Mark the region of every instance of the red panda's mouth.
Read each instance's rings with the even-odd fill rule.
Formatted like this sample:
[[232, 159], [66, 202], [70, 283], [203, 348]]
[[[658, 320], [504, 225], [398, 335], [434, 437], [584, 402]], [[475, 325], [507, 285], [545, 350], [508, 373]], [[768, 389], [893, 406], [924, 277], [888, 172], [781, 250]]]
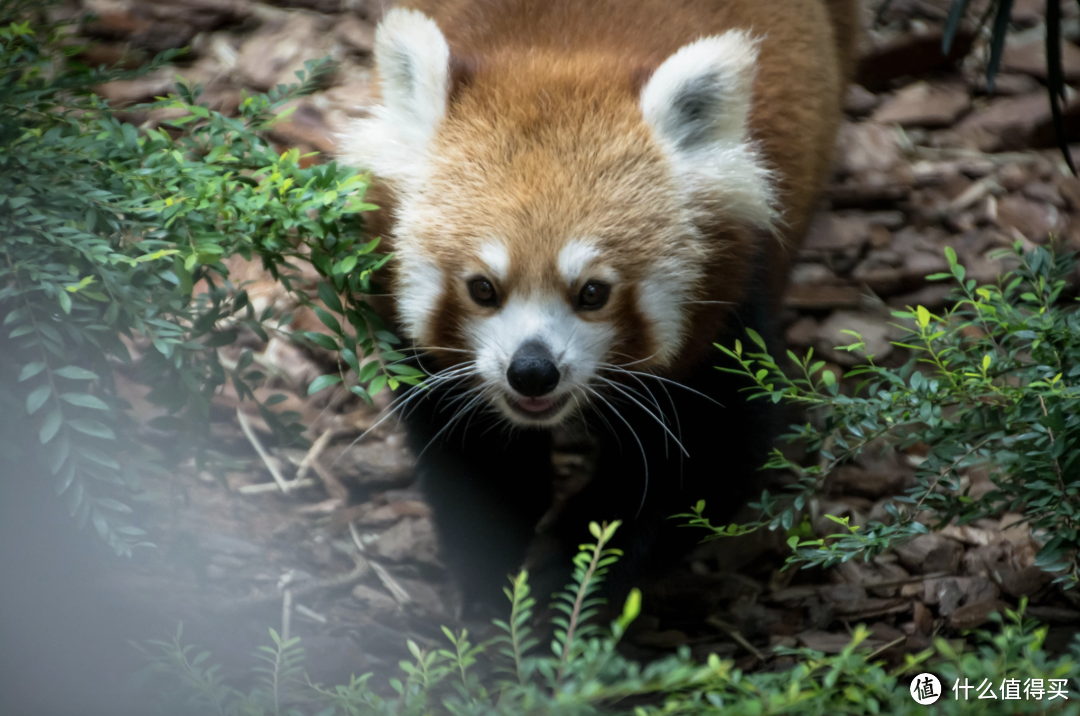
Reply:
[[571, 395], [567, 393], [557, 397], [517, 397], [511, 398], [507, 401], [514, 411], [533, 420], [541, 420], [552, 417], [562, 410]]

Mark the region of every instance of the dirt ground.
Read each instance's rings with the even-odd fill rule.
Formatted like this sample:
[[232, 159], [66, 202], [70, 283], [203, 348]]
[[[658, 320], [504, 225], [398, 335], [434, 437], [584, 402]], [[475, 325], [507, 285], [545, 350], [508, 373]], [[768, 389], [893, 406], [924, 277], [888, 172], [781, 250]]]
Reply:
[[[157, 547], [98, 575], [118, 600], [165, 634], [182, 618], [191, 640], [208, 646], [224, 661], [246, 654], [286, 617], [291, 633], [304, 637], [312, 679], [326, 683], [347, 681], [349, 674], [394, 667], [409, 637], [422, 643], [440, 638], [439, 624], [456, 624], [457, 600], [443, 570], [427, 507], [413, 484], [412, 460], [391, 420], [367, 432], [380, 416], [342, 391], [306, 396], [306, 385], [333, 365], [331, 356], [303, 350], [279, 333], [268, 342], [245, 338], [272, 378], [264, 391], [288, 396], [278, 408], [300, 410], [313, 450], [275, 444], [256, 410], [238, 405], [269, 457], [260, 459], [237, 418], [236, 396], [223, 393], [214, 405], [213, 448], [229, 460], [218, 476], [189, 464], [150, 484], [148, 511]], [[860, 358], [832, 348], [849, 342], [841, 330], [860, 331], [880, 363], [903, 363], [889, 311], [907, 305], [940, 306], [947, 288], [923, 278], [946, 267], [942, 247], [953, 246], [971, 276], [987, 282], [1009, 267], [991, 256], [1016, 241], [1038, 245], [1053, 235], [1080, 249], [1080, 181], [1070, 176], [1052, 141], [1042, 45], [1042, 0], [1017, 0], [996, 93], [988, 94], [983, 74], [987, 37], [965, 28], [955, 44], [975, 47], [966, 59], [945, 58], [939, 51], [947, 0], [894, 0], [878, 18], [878, 1], [865, 5], [866, 32], [857, 82], [849, 90], [833, 176], [817, 221], [797, 255], [783, 317], [789, 348], [813, 348], [843, 369]], [[783, 571], [782, 538], [767, 534], [705, 549], [645, 597], [645, 612], [627, 639], [630, 652], [647, 658], [686, 644], [699, 656], [715, 652], [747, 668], [777, 668], [771, 647], [803, 645], [831, 653], [846, 644], [853, 624], [867, 623], [873, 632], [868, 647], [892, 662], [926, 647], [935, 635], [957, 635], [985, 622], [991, 612], [1030, 597], [1029, 614], [1051, 624], [1049, 647], [1064, 645], [1080, 624], [1080, 604], [1054, 589], [1033, 562], [1038, 538], [1009, 514], [960, 528], [951, 526], [871, 561], [826, 571]], [[98, 41], [92, 60], [134, 62], [156, 51], [190, 44], [186, 63], [143, 79], [104, 86], [100, 91], [117, 103], [145, 100], [168, 90], [176, 73], [204, 82], [207, 104], [224, 111], [236, 105], [241, 89], [263, 90], [290, 80], [305, 60], [330, 55], [341, 64], [325, 89], [301, 101], [273, 138], [282, 145], [332, 154], [335, 134], [370, 108], [372, 41], [382, 4], [374, 0], [83, 0], [68, 11], [97, 13], [81, 30]], [[808, 512], [816, 529], [828, 530], [826, 515], [849, 516], [856, 525], [883, 514], [882, 505], [911, 484], [915, 455], [867, 457], [836, 472]], [[297, 309], [286, 294], [250, 267], [237, 266], [237, 280], [254, 279], [253, 300], [285, 312]], [[1080, 24], [1075, 3], [1065, 3], [1065, 77], [1080, 82]], [[581, 478], [588, 455], [568, 449], [556, 458], [565, 479]], [[270, 477], [268, 462], [292, 481], [303, 468], [302, 485], [284, 495]], [[1069, 140], [1080, 140], [1080, 101], [1067, 106]], [[984, 474], [969, 475], [974, 495], [991, 487]], [[137, 416], [155, 414], [130, 387]], [[318, 322], [300, 312], [295, 326], [316, 331]]]

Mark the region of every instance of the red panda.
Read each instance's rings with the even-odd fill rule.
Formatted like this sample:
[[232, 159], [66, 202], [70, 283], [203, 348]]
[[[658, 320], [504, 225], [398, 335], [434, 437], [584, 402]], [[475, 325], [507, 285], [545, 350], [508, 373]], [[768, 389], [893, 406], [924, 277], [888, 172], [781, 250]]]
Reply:
[[445, 560], [457, 577], [469, 604], [499, 599], [505, 576], [519, 566], [551, 501], [551, 429], [578, 425], [600, 443], [593, 480], [542, 530], [541, 541], [555, 546], [552, 563], [567, 564], [589, 521], [621, 519], [618, 586], [677, 559], [690, 530], [677, 530], [667, 517], [704, 498], [720, 519], [741, 505], [774, 435], [769, 411], [745, 402], [738, 379], [714, 369], [721, 360], [712, 344], [733, 342], [747, 326], [768, 337], [791, 251], [802, 237], [827, 173], [853, 48], [858, 5], [850, 0], [410, 0], [387, 12], [377, 32], [376, 57], [382, 103], [344, 137], [342, 160], [372, 172], [392, 196], [387, 241], [395, 256], [391, 283], [399, 329], [414, 345], [417, 363], [429, 371], [428, 389], [410, 394], [407, 421], [423, 488], [433, 508]]

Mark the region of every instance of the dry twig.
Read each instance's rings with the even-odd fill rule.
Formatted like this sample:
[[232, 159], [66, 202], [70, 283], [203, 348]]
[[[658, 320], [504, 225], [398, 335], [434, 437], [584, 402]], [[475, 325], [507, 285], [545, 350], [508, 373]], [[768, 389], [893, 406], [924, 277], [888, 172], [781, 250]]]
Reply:
[[[387, 590], [400, 605], [405, 605], [412, 601], [411, 596], [383, 566], [375, 561], [370, 562], [373, 571]], [[362, 554], [366, 551], [354, 523], [349, 522], [348, 527], [354, 544]]]
[[280, 473], [271, 457], [263, 446], [254, 432], [247, 417], [239, 406], [236, 411], [239, 424], [245, 435], [267, 468], [283, 494], [288, 494], [291, 487]]
[[317, 468], [315, 462], [329, 443], [333, 436], [333, 431], [327, 430], [320, 435], [315, 441], [302, 460], [299, 465], [294, 480], [299, 481], [306, 477], [309, 468], [316, 467], [316, 472], [320, 472]]
[[758, 660], [763, 663], [766, 661], [764, 655], [752, 644], [733, 626], [723, 621], [716, 617], [708, 617], [706, 621], [710, 624], [726, 634], [734, 641], [745, 649], [750, 653]]
[[[278, 484], [273, 483], [262, 483], [240, 486], [237, 491], [242, 494], [257, 494], [276, 491], [283, 489]], [[286, 481], [285, 485], [289, 491], [299, 488], [313, 487], [319, 484], [314, 479], [308, 478], [301, 480]]]

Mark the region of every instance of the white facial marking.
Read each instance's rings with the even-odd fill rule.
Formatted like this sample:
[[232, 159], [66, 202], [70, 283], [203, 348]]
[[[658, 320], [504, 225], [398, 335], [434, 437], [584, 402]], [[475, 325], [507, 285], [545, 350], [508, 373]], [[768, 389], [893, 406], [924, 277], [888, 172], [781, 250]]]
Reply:
[[655, 359], [663, 364], [673, 359], [681, 349], [685, 336], [686, 317], [684, 307], [688, 298], [687, 279], [670, 266], [655, 271], [640, 284], [638, 295], [638, 309], [649, 324], [656, 347]]
[[580, 278], [587, 267], [600, 253], [598, 248], [594, 243], [581, 239], [577, 239], [569, 242], [561, 249], [558, 258], [558, 268], [561, 276], [567, 285], [572, 285]]
[[589, 385], [616, 334], [614, 328], [607, 323], [581, 321], [561, 296], [532, 294], [527, 296], [512, 296], [494, 316], [471, 319], [466, 326], [465, 333], [471, 349], [475, 352], [477, 370], [484, 384], [495, 389], [494, 403], [510, 421], [525, 425], [554, 425], [575, 407], [575, 402], [572, 396], [558, 413], [541, 420], [531, 419], [510, 407], [509, 402], [516, 398], [507, 380], [506, 371], [513, 355], [524, 342], [536, 340], [543, 342], [551, 352], [560, 372], [560, 382], [550, 397], [560, 400], [569, 394], [584, 402], [590, 397], [584, 386]]
[[434, 314], [444, 291], [444, 281], [442, 271], [431, 261], [406, 255], [399, 258], [399, 287], [395, 294], [399, 297], [397, 307], [403, 330], [410, 339], [422, 342], [430, 329]]
[[509, 274], [510, 264], [509, 255], [505, 246], [501, 243], [495, 241], [491, 241], [482, 245], [479, 251], [479, 257], [491, 272], [492, 277], [501, 282], [505, 282]]

